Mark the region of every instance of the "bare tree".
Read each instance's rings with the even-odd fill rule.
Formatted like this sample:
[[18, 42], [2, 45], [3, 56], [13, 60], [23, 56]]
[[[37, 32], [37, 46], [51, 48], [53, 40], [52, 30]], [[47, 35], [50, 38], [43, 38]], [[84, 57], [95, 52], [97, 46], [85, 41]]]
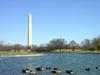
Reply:
[[91, 48], [91, 41], [88, 39], [84, 39], [81, 43], [81, 48], [84, 50], [90, 50]]
[[92, 45], [95, 49], [96, 50], [100, 50], [100, 36], [97, 37], [92, 40]]
[[12, 49], [14, 50], [18, 50], [16, 51], [20, 50], [24, 50], [25, 48], [23, 45], [19, 44], [14, 44], [16, 45], [12, 45]]
[[59, 38], [58, 39], [54, 39], [49, 42], [48, 44], [48, 48], [53, 50], [60, 49], [60, 50], [65, 48], [65, 46], [67, 42], [67, 41], [64, 40], [66, 39]]
[[71, 40], [68, 45], [69, 49], [72, 49], [73, 51], [79, 47], [79, 44], [77, 43], [73, 40]]

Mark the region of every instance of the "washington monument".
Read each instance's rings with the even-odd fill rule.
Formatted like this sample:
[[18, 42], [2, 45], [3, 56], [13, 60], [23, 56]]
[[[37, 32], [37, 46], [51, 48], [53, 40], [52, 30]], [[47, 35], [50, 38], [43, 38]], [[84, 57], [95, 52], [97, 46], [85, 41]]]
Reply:
[[32, 17], [31, 13], [29, 13], [28, 18], [28, 45], [29, 49], [32, 49]]

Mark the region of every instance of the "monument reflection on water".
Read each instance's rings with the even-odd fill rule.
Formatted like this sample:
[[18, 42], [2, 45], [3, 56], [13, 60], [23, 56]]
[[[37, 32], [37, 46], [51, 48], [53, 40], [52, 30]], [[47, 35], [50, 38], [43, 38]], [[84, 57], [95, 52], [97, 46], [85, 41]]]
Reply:
[[[73, 70], [73, 75], [99, 75], [100, 73], [100, 54], [87, 54], [71, 53], [47, 53], [42, 56], [26, 57], [4, 57], [0, 58], [0, 75], [28, 75], [23, 73], [22, 74], [22, 69], [27, 68], [35, 69], [35, 68], [40, 66], [44, 68], [44, 70], [42, 71], [37, 71], [35, 75], [52, 75], [54, 74], [50, 72], [55, 68], [57, 68], [62, 72], [58, 75], [66, 75], [66, 72], [69, 70]], [[49, 67], [50, 69], [47, 68]]]

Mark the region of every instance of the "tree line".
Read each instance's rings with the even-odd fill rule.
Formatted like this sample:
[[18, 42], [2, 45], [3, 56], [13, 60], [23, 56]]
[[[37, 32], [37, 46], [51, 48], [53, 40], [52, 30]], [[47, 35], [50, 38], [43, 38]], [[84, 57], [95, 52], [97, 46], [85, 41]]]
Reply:
[[[46, 44], [42, 44], [38, 46], [37, 45], [33, 45], [32, 47], [32, 51], [42, 52], [45, 51], [49, 52], [55, 50], [73, 50], [73, 51], [77, 49], [78, 50], [87, 50], [96, 51], [94, 50], [99, 51], [100, 51], [100, 36], [98, 36], [92, 39], [85, 39], [82, 41], [80, 42], [82, 43], [78, 43], [74, 40], [72, 40], [69, 42], [62, 38], [59, 38], [53, 39], [50, 41], [48, 41], [50, 42]], [[8, 51], [14, 50], [17, 51], [24, 50], [28, 50], [28, 46], [26, 46], [19, 44], [13, 44], [15, 45], [8, 44], [4, 44], [4, 42], [2, 41], [0, 41], [0, 51], [5, 51], [3, 50]]]

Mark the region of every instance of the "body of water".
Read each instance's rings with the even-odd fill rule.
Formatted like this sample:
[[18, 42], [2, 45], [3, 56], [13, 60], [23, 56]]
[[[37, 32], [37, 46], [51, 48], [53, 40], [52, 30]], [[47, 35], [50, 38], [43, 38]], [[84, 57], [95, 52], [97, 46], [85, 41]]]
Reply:
[[[0, 58], [0, 75], [29, 75], [27, 74], [22, 73], [22, 69], [29, 68], [35, 68], [40, 66], [44, 67], [44, 71], [35, 72], [37, 73], [34, 75], [55, 75], [51, 73], [51, 72], [55, 66], [56, 67], [59, 68], [61, 71], [61, 73], [57, 75], [67, 75], [65, 71], [68, 70], [73, 70], [74, 73], [70, 75], [100, 75], [100, 54], [88, 54], [72, 53], [44, 53], [44, 55], [42, 56], [38, 56], [22, 57], [4, 57]], [[84, 70], [88, 67], [91, 69], [88, 71]], [[50, 70], [45, 69], [48, 67], [52, 67], [51, 68]], [[97, 70], [96, 68], [97, 66]]]

